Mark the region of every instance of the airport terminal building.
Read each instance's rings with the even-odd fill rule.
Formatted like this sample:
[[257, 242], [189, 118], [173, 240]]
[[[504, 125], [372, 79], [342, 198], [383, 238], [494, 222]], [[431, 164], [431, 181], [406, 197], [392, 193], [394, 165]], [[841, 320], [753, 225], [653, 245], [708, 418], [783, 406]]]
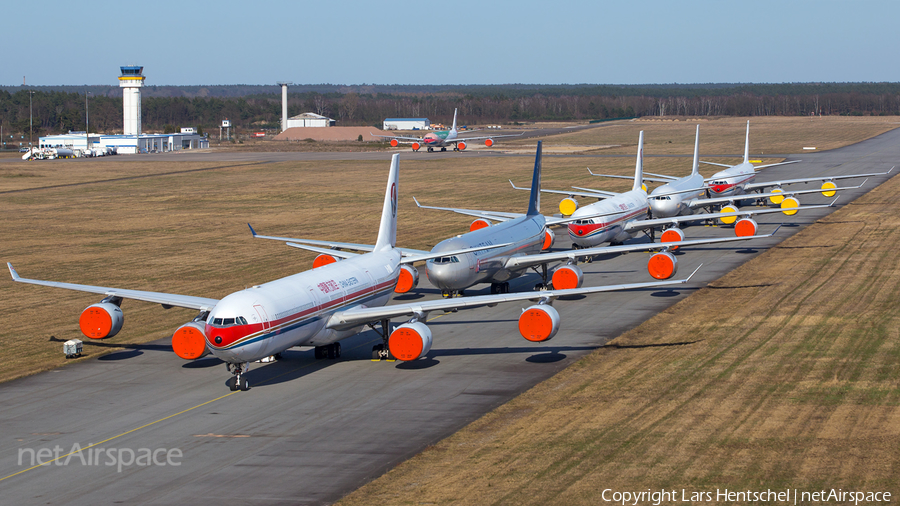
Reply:
[[66, 148], [85, 152], [89, 149], [94, 150], [111, 150], [118, 154], [158, 153], [194, 149], [204, 149], [209, 148], [209, 138], [196, 134], [193, 128], [182, 128], [180, 133], [158, 134], [123, 135], [92, 134], [88, 136], [83, 132], [71, 132], [67, 134], [39, 137], [39, 148]]
[[383, 121], [383, 130], [426, 130], [430, 128], [430, 122], [428, 118], [388, 118]]

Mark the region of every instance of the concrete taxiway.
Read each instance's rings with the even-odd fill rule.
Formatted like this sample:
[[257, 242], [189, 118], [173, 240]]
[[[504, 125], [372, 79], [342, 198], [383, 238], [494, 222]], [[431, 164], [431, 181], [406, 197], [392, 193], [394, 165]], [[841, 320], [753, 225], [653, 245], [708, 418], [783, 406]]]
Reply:
[[[411, 363], [370, 361], [371, 346], [380, 341], [372, 331], [343, 341], [343, 357], [338, 361], [314, 360], [312, 350], [289, 350], [280, 362], [254, 365], [249, 375], [251, 391], [230, 393], [225, 384], [229, 376], [221, 362], [209, 357], [188, 364], [172, 354], [168, 338], [127, 350], [0, 385], [0, 488], [3, 504], [211, 504], [234, 503], [275, 504], [320, 504], [332, 502], [593, 350], [828, 213], [831, 209], [800, 213], [790, 218], [778, 213], [759, 218], [764, 233], [785, 222], [777, 237], [737, 246], [692, 248], [679, 254], [679, 278], [704, 263], [695, 281], [683, 287], [596, 295], [555, 302], [563, 321], [559, 334], [550, 342], [535, 344], [520, 338], [516, 323], [524, 304], [513, 304], [430, 316], [435, 343], [427, 358]], [[900, 129], [855, 145], [825, 153], [803, 154], [802, 162], [764, 170], [756, 180], [886, 171], [900, 161]], [[586, 285], [650, 280], [645, 269], [648, 254], [633, 253], [583, 265]], [[732, 235], [730, 228], [687, 227], [688, 238]], [[845, 205], [886, 178], [872, 178], [863, 189], [843, 192], [837, 206]], [[155, 453], [153, 458], [117, 467], [132, 452], [139, 457], [143, 448]], [[537, 282], [534, 275], [514, 280], [513, 287], [522, 291]], [[398, 297], [401, 301], [438, 295], [427, 287], [419, 293]], [[818, 194], [801, 198], [804, 205], [831, 201]], [[58, 459], [36, 468], [30, 456]], [[66, 456], [79, 446], [83, 453]], [[85, 304], [97, 301], [85, 294]], [[469, 294], [487, 293], [487, 287]]]

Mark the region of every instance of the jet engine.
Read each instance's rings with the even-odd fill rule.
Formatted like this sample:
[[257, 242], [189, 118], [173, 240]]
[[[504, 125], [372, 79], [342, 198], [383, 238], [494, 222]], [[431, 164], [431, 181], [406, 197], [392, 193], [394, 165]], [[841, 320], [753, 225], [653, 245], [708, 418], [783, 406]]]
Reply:
[[397, 147], [399, 144], [398, 140], [396, 139], [391, 139], [390, 144], [393, 147]]
[[822, 192], [823, 196], [827, 197], [831, 197], [836, 194], [836, 190], [833, 190], [838, 186], [833, 182], [827, 181], [822, 184]]
[[421, 146], [419, 142], [414, 142], [413, 141], [412, 146], [413, 151], [417, 151], [419, 150]]
[[334, 256], [327, 254], [320, 254], [314, 259], [313, 266], [314, 269], [325, 265], [337, 262], [337, 260]]
[[473, 231], [488, 227], [492, 225], [492, 223], [485, 219], [480, 218], [473, 221], [470, 226], [470, 231]]
[[430, 351], [432, 344], [432, 332], [423, 322], [414, 322], [404, 324], [396, 328], [389, 337], [388, 341], [388, 345], [391, 355], [400, 360], [405, 361], [413, 361], [425, 355]]
[[793, 215], [797, 213], [799, 205], [799, 201], [794, 197], [786, 197], [781, 203], [782, 212], [786, 215]]
[[407, 264], [400, 265], [400, 273], [394, 291], [396, 293], [406, 293], [417, 287], [419, 276], [418, 270], [414, 267]]
[[653, 254], [648, 262], [648, 271], [651, 276], [656, 279], [663, 280], [668, 279], [675, 275], [677, 271], [677, 258], [671, 253], [667, 251], [664, 251]]
[[465, 142], [458, 142], [457, 145], [458, 150], [461, 151], [465, 150], [466, 148], [467, 147]]
[[192, 360], [197, 359], [209, 354], [209, 350], [206, 345], [205, 326], [203, 322], [193, 321], [179, 327], [174, 333], [172, 337], [172, 348], [176, 355], [185, 360]]
[[[721, 208], [720, 212], [727, 213], [738, 212], [739, 210], [737, 206], [733, 204], [731, 204]], [[732, 224], [737, 220], [737, 216], [730, 216], [724, 217], [719, 218], [722, 223], [728, 224]]]
[[[784, 195], [774, 195], [769, 197], [770, 203], [777, 205], [781, 204], [784, 199]], [[782, 194], [784, 190], [780, 187], [776, 187], [772, 189], [771, 188], [770, 193]]]
[[[684, 232], [679, 228], [675, 227], [671, 227], [663, 231], [660, 237], [660, 242], [662, 243], [683, 241], [685, 237]], [[674, 246], [669, 249], [676, 250], [679, 246]]]
[[573, 197], [567, 197], [562, 200], [559, 205], [559, 209], [562, 215], [567, 216], [571, 216], [578, 208], [578, 204], [577, 200]]
[[554, 289], [570, 289], [582, 287], [583, 279], [583, 271], [576, 265], [566, 265], [558, 268], [553, 272], [552, 279], [552, 284]]
[[493, 143], [493, 140], [491, 139], [486, 139], [485, 142], [485, 146], [490, 147], [492, 147]]
[[101, 302], [87, 307], [80, 315], [79, 322], [80, 329], [85, 336], [92, 339], [101, 339], [114, 336], [121, 330], [124, 319], [123, 313], [119, 306], [110, 302]]
[[758, 225], [756, 221], [751, 218], [747, 217], [748, 218], [743, 218], [736, 223], [734, 228], [736, 237], [747, 237], [755, 235], [758, 229]]
[[553, 247], [555, 243], [555, 239], [556, 237], [554, 232], [551, 229], [547, 228], [545, 230], [545, 236], [544, 241], [542, 245], [542, 251], [546, 251]]
[[534, 342], [542, 342], [547, 341], [553, 337], [558, 331], [560, 326], [560, 318], [558, 313], [552, 306], [540, 304], [532, 306], [524, 310], [518, 321], [519, 330], [522, 336], [527, 340]]

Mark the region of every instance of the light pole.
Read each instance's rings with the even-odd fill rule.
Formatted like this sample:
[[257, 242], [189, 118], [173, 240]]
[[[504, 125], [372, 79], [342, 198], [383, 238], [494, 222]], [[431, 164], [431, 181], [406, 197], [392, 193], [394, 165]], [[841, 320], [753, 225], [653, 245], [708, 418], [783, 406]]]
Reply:
[[86, 90], [85, 97], [86, 124], [86, 149], [89, 150], [91, 149], [91, 145], [89, 135], [89, 120], [88, 97], [90, 92]]
[[34, 90], [28, 90], [30, 95], [29, 99], [30, 113], [30, 137], [29, 148], [33, 150], [33, 98]]

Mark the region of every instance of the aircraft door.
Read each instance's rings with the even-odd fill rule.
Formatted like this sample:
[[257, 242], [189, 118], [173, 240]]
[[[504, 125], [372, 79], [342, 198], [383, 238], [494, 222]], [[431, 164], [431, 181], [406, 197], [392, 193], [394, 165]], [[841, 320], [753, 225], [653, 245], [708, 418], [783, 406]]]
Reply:
[[270, 325], [269, 319], [267, 313], [262, 305], [254, 305], [254, 308], [259, 316], [261, 320], [263, 325], [263, 329], [269, 329]]

